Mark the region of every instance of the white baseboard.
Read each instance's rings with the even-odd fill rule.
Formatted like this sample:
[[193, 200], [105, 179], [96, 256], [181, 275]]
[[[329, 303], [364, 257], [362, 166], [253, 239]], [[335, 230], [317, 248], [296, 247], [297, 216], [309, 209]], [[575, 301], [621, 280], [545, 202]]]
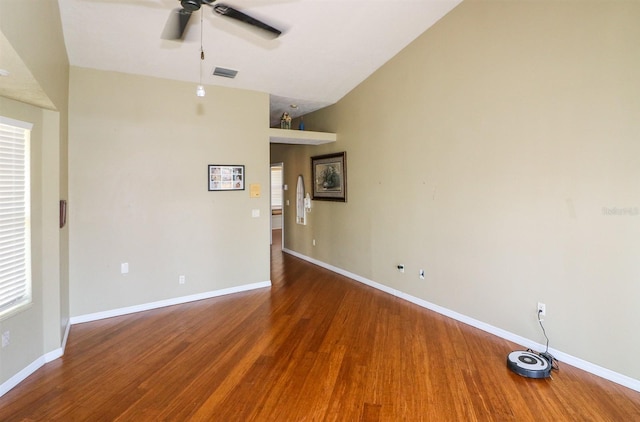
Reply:
[[33, 361], [33, 362], [9, 379], [0, 385], [0, 397], [1, 397], [45, 364], [59, 358], [63, 355], [70, 327], [70, 323], [67, 323], [64, 334], [61, 347], [47, 353]]
[[[368, 279], [286, 248], [282, 248], [284, 252], [359, 282], [422, 307], [433, 311], [507, 340], [518, 344], [524, 347], [539, 351], [544, 350], [546, 346], [526, 338], [456, 312]], [[631, 389], [640, 392], [640, 381], [576, 357], [549, 347], [549, 352], [560, 361]]]
[[231, 294], [271, 286], [271, 281], [265, 281], [251, 284], [181, 297], [118, 309], [74, 317], [68, 321], [62, 341], [61, 347], [45, 354], [37, 359], [5, 382], [0, 385], [0, 397], [1, 397], [45, 364], [63, 356], [67, 341], [71, 325], [86, 322], [154, 309], [158, 308]]
[[0, 385], [0, 397], [1, 397], [25, 379], [46, 363], [45, 356], [41, 356], [33, 362], [6, 381]]
[[62, 346], [63, 352], [66, 348], [66, 346], [70, 330], [71, 324], [70, 318], [69, 320], [68, 318], [66, 325], [66, 327], [64, 335], [62, 341]]
[[271, 281], [264, 281], [230, 288], [212, 291], [186, 296], [179, 297], [143, 304], [100, 312], [71, 317], [71, 325], [82, 323], [118, 316], [145, 311], [180, 304], [216, 297], [271, 286]]

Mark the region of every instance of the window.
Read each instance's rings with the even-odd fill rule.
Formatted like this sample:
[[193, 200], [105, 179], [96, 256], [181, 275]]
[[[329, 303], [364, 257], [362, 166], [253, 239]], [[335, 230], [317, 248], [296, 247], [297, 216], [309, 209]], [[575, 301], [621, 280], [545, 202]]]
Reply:
[[271, 209], [281, 209], [283, 204], [283, 198], [282, 191], [283, 183], [282, 166], [271, 166]]
[[29, 151], [31, 124], [0, 117], [0, 317], [4, 316], [31, 302], [30, 199], [30, 156]]

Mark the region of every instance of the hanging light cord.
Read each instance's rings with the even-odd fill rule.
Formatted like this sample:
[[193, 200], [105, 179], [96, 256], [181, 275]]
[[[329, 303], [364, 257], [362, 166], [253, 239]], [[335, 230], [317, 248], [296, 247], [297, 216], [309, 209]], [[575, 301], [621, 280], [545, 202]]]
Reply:
[[202, 86], [202, 62], [204, 61], [205, 55], [204, 57], [203, 44], [203, 12], [201, 8], [201, 27], [200, 25], [201, 33], [201, 43], [200, 60], [201, 58], [200, 67], [200, 83]]

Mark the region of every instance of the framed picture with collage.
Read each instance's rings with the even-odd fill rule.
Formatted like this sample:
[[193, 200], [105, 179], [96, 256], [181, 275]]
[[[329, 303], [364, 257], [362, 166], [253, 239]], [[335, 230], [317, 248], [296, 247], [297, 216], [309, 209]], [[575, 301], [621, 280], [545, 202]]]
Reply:
[[245, 190], [245, 165], [208, 165], [208, 191], [222, 191]]

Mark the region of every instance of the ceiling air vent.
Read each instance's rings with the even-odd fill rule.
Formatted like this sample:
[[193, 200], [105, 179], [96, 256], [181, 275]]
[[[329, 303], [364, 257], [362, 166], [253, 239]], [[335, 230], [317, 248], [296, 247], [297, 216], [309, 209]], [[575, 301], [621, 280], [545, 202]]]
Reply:
[[214, 76], [219, 76], [234, 79], [238, 72], [237, 70], [227, 69], [228, 68], [215, 67], [213, 73]]

